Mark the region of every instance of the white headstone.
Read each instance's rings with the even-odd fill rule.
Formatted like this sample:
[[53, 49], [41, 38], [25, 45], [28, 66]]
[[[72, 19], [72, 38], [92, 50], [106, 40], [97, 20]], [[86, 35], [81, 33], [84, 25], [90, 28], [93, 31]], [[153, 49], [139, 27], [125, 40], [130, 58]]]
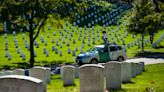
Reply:
[[66, 65], [67, 66], [62, 66], [61, 69], [61, 78], [62, 78], [64, 83], [62, 84], [65, 86], [70, 86], [74, 85], [75, 75], [75, 67], [74, 66]]
[[140, 67], [139, 63], [135, 63], [136, 67], [136, 75], [139, 75], [140, 73]]
[[144, 71], [145, 70], [144, 65], [145, 67], [145, 63], [143, 62], [139, 62], [141, 65], [141, 70]]
[[62, 56], [62, 51], [61, 52], [60, 50], [59, 55]]
[[47, 83], [50, 83], [51, 79], [51, 69], [48, 67], [46, 67], [47, 79]]
[[75, 67], [75, 78], [79, 78], [79, 72], [80, 68], [79, 67]]
[[52, 38], [52, 43], [54, 43], [54, 38]]
[[59, 49], [55, 48], [55, 54], [58, 54], [58, 50]]
[[73, 49], [72, 52], [72, 56], [76, 56], [76, 53]]
[[55, 51], [55, 47], [53, 45], [52, 47], [52, 51]]
[[25, 70], [23, 69], [15, 69], [14, 71], [13, 69], [13, 74], [16, 75], [25, 75]]
[[68, 48], [68, 54], [71, 54], [71, 50], [72, 49]]
[[104, 70], [103, 72], [104, 68], [104, 67], [100, 65], [92, 64], [87, 64], [89, 65], [84, 65], [80, 67], [80, 92], [104, 92]]
[[12, 58], [12, 57], [9, 53], [8, 55], [8, 60], [11, 60]]
[[76, 46], [75, 51], [78, 51], [78, 46]]
[[134, 77], [132, 78], [136, 77], [136, 67], [135, 63], [132, 62], [131, 65], [131, 77]]
[[60, 48], [62, 48], [62, 44], [60, 44]]
[[120, 89], [121, 87], [121, 82], [122, 84], [121, 77], [121, 64], [119, 62], [111, 61], [109, 63], [108, 61], [105, 65], [105, 70], [106, 84], [106, 88], [107, 90], [112, 89]]
[[26, 57], [23, 53], [22, 56], [22, 60], [26, 60]]
[[0, 71], [0, 76], [4, 76], [4, 71]]
[[7, 71], [4, 71], [4, 75], [13, 75], [13, 71], [9, 70], [5, 70]]
[[131, 78], [131, 63], [126, 62], [122, 62], [121, 65], [121, 76], [122, 82], [130, 82]]
[[44, 88], [46, 88], [43, 84], [41, 80], [31, 77], [27, 76], [10, 75], [9, 75], [7, 76], [1, 76], [0, 79], [0, 92], [46, 92], [46, 89]]
[[43, 48], [43, 53], [46, 54], [46, 50], [47, 52], [46, 48]]
[[47, 83], [47, 72], [46, 68], [37, 66], [32, 68], [29, 70], [29, 76], [37, 78], [43, 81], [43, 84], [46, 85]]
[[46, 57], [49, 57], [49, 54], [47, 50], [45, 54], [46, 54]]

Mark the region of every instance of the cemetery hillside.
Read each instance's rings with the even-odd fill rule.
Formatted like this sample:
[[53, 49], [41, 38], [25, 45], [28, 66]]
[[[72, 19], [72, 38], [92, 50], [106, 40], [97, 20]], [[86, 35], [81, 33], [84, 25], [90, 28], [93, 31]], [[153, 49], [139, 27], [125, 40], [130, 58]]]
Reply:
[[[130, 20], [131, 16], [134, 16], [133, 10], [131, 8], [128, 4], [121, 4], [121, 5], [104, 2], [84, 2], [79, 3], [77, 2], [73, 3], [65, 1], [66, 6], [60, 7], [52, 11], [54, 11], [56, 15], [50, 14], [44, 24], [41, 28], [38, 37], [34, 41], [33, 45], [34, 47], [34, 51], [35, 65], [45, 66], [49, 66], [52, 64], [56, 64], [75, 63], [75, 57], [80, 53], [85, 52], [95, 45], [99, 45], [103, 43], [102, 36], [102, 31], [106, 30], [108, 38], [111, 43], [115, 43], [120, 45], [126, 47], [128, 59], [129, 58], [137, 57], [140, 53], [142, 54], [141, 50], [142, 44], [141, 40], [143, 36], [134, 32], [128, 31], [127, 25], [131, 22]], [[28, 67], [28, 65], [30, 58], [30, 41], [29, 34], [30, 34], [27, 30], [29, 29], [29, 25], [26, 25], [20, 28], [13, 24], [8, 21], [2, 21], [1, 25], [2, 31], [0, 37], [0, 43], [1, 41], [0, 48], [1, 49], [0, 56], [0, 63], [0, 68], [11, 68], [20, 67], [24, 68]], [[158, 29], [153, 35], [153, 42], [151, 45], [149, 34], [145, 32], [144, 35], [143, 43], [145, 50], [151, 53], [163, 53], [164, 39], [163, 41], [164, 36], [163, 29]], [[28, 15], [22, 15], [21, 16], [28, 19]], [[39, 29], [37, 28], [34, 30], [36, 31]], [[32, 26], [37, 26], [36, 24]], [[16, 23], [18, 22], [14, 21]]]
[[[0, 92], [79, 92], [164, 92], [164, 83], [163, 79], [164, 75], [164, 52], [164, 4], [163, 0], [2, 0], [0, 3]], [[101, 56], [104, 58], [108, 58], [107, 62], [99, 63]], [[83, 61], [88, 59], [89, 64], [79, 64], [78, 62], [85, 62]], [[116, 57], [116, 55], [124, 52], [124, 56], [120, 56]], [[111, 46], [116, 47], [112, 54]], [[99, 50], [100, 49], [105, 48], [106, 45], [107, 50]], [[108, 54], [102, 54], [107, 51]], [[95, 59], [95, 63], [91, 61]], [[119, 57], [123, 58], [120, 61]], [[77, 59], [82, 60], [82, 61], [78, 61]], [[93, 57], [97, 55], [97, 58]], [[115, 57], [117, 59], [111, 59]], [[11, 86], [7, 85], [11, 83]]]

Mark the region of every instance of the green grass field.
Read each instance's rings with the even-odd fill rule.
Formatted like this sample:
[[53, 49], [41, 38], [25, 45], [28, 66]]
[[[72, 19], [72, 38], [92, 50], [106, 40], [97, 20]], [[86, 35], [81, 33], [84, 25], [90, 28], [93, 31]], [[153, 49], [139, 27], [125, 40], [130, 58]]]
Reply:
[[[63, 29], [57, 27], [52, 25], [48, 22], [44, 27], [44, 31], [41, 31], [39, 35], [36, 40], [39, 45], [39, 48], [34, 47], [37, 57], [35, 57], [35, 61], [36, 61], [35, 65], [44, 66], [48, 66], [52, 64], [71, 63], [75, 63], [75, 58], [72, 54], [68, 54], [68, 48], [72, 49], [70, 51], [75, 50], [76, 47], [78, 47], [78, 51], [76, 51], [76, 55], [80, 53], [80, 49], [82, 48], [82, 40], [84, 39], [85, 45], [84, 43], [84, 48], [81, 50], [84, 52], [93, 46], [101, 44], [103, 42], [101, 36], [102, 38], [102, 31], [105, 30], [107, 31], [108, 37], [110, 41], [110, 42], [114, 42], [118, 44], [123, 46], [121, 38], [122, 39], [124, 39], [126, 46], [128, 58], [132, 58], [137, 56], [137, 54], [141, 51], [140, 49], [142, 48], [138, 48], [138, 44], [137, 40], [139, 40], [140, 36], [141, 35], [137, 35], [134, 37], [132, 37], [132, 34], [127, 32], [125, 24], [128, 23], [129, 19], [129, 11], [131, 10], [126, 10], [126, 11], [119, 15], [117, 21], [120, 21], [120, 24], [116, 25], [112, 25], [104, 27], [98, 24], [94, 25], [94, 29], [90, 28], [78, 27], [78, 28], [71, 23], [68, 23], [67, 27], [66, 24], [65, 26], [66, 20], [60, 20], [63, 26]], [[26, 40], [29, 46], [29, 40], [28, 33], [23, 33], [25, 34], [25, 38], [23, 41], [22, 37], [22, 33], [17, 33], [14, 37], [12, 34], [8, 34], [8, 51], [12, 58], [9, 61], [8, 59], [5, 55], [5, 39], [3, 34], [0, 35], [0, 62], [0, 69], [4, 68], [7, 69], [12, 69], [18, 67], [24, 68], [28, 68], [28, 62], [30, 57], [30, 53], [25, 46], [25, 42]], [[145, 49], [146, 51], [150, 51], [153, 53], [164, 53], [164, 48], [161, 46], [164, 46], [164, 40], [162, 40], [157, 46], [162, 48], [154, 49], [148, 41], [145, 45]], [[107, 13], [108, 11], [112, 9], [110, 4], [106, 4], [103, 8], [101, 4], [100, 5], [102, 8], [101, 12], [96, 15], [101, 16]], [[154, 41], [155, 42], [156, 42], [162, 34], [164, 30], [159, 31], [155, 36]], [[56, 46], [54, 47], [58, 49], [58, 52], [62, 51], [63, 55], [61, 56], [60, 56], [53, 51], [52, 50], [52, 46]], [[17, 52], [18, 49], [20, 49], [25, 56], [27, 57], [24, 61]], [[43, 48], [47, 48], [49, 56], [47, 58], [46, 56], [43, 52]], [[15, 47], [14, 38], [17, 38], [18, 43], [18, 47], [19, 48], [16, 48]], [[40, 39], [42, 36], [48, 45], [43, 44]], [[129, 44], [135, 44], [129, 48], [127, 48], [128, 43]], [[93, 42], [93, 36], [95, 39], [95, 44], [91, 43]], [[90, 46], [88, 46], [88, 40], [90, 38]], [[51, 29], [49, 31], [48, 28], [49, 25], [51, 25]], [[70, 45], [70, 46], [65, 45], [68, 41]], [[91, 13], [94, 11], [89, 11], [85, 14]], [[55, 45], [58, 40], [59, 46]], [[145, 36], [145, 40], [149, 38], [148, 36]], [[80, 33], [81, 34], [80, 41], [79, 39]], [[54, 39], [54, 43], [52, 43], [52, 39]], [[77, 41], [75, 42], [77, 43], [73, 43], [73, 40]], [[63, 39], [65, 42], [64, 44], [62, 41]], [[54, 31], [56, 35], [54, 37]], [[61, 43], [62, 47], [61, 49], [60, 45]], [[90, 36], [88, 39], [88, 34]], [[136, 44], [133, 43], [136, 41]], [[107, 17], [106, 15], [105, 18]], [[61, 34], [60, 32], [61, 29]]]
[[[75, 51], [77, 56], [80, 52], [80, 48], [84, 52], [96, 45], [103, 43], [102, 36], [102, 31], [106, 31], [108, 35], [110, 42], [114, 43], [114, 42], [118, 44], [126, 47], [127, 51], [128, 58], [131, 58], [155, 54], [164, 54], [164, 38], [158, 45], [157, 43], [157, 48], [153, 48], [149, 41], [146, 42], [144, 48], [147, 53], [142, 53], [140, 48], [138, 48], [138, 44], [141, 43], [140, 39], [140, 35], [136, 35], [132, 38], [132, 33], [128, 33], [126, 25], [129, 21], [131, 15], [129, 14], [130, 10], [126, 10], [117, 17], [119, 18], [114, 21], [117, 22], [121, 21], [119, 24], [109, 25], [104, 27], [101, 19], [96, 25], [95, 23], [94, 28], [84, 27], [84, 25], [88, 26], [88, 22], [91, 23], [96, 18], [92, 17], [87, 19], [79, 24], [79, 27], [73, 25], [74, 21], [65, 19], [53, 20], [55, 19], [48, 19], [47, 23], [42, 30], [36, 40], [39, 45], [39, 48], [34, 47], [36, 54], [35, 61], [35, 66], [49, 66], [53, 64], [75, 63], [75, 56], [68, 54], [68, 49], [70, 48], [72, 54], [72, 50], [74, 51], [77, 46], [79, 50]], [[3, 33], [0, 33], [0, 70], [5, 69], [25, 68], [29, 68], [30, 51], [25, 47], [25, 42], [29, 43], [29, 37], [27, 32], [17, 32], [16, 35], [12, 35], [12, 33], [8, 34], [6, 39]], [[154, 65], [147, 65], [144, 72], [136, 77], [137, 78], [132, 78], [131, 83], [122, 84], [122, 89], [118, 90], [110, 90], [110, 92], [164, 92], [164, 64], [158, 64]], [[47, 92], [79, 92], [79, 81], [78, 77], [75, 81], [75, 86], [71, 86], [63, 87], [63, 81], [61, 80], [59, 75], [52, 75], [51, 83], [47, 85]], [[89, 10], [84, 13], [83, 18], [89, 14], [93, 13], [100, 17], [104, 16], [105, 20], [109, 16], [105, 15], [110, 11], [113, 11], [117, 9], [116, 5], [105, 2], [99, 3], [97, 2], [95, 3], [100, 11], [99, 13], [95, 13], [93, 9]], [[11, 60], [8, 59], [8, 57], [5, 57], [6, 52], [5, 51], [5, 42], [7, 38], [8, 41], [8, 52], [11, 56]], [[155, 43], [164, 32], [164, 29], [163, 29], [156, 33], [154, 39]], [[56, 21], [56, 23], [60, 22], [64, 28], [59, 28], [51, 23], [50, 20]], [[61, 56], [52, 51], [52, 46], [58, 49], [58, 54], [61, 50], [63, 55]], [[26, 58], [24, 61], [17, 52], [19, 48]], [[48, 57], [42, 52], [45, 47], [49, 53]], [[14, 39], [15, 37], [18, 43], [18, 48], [15, 47]], [[149, 36], [145, 34], [144, 40], [148, 40]], [[41, 40], [42, 37], [47, 44], [46, 46]], [[22, 39], [22, 34], [25, 34], [25, 39]], [[90, 46], [88, 46], [88, 39], [90, 39]], [[122, 44], [122, 39], [124, 40], [126, 45]], [[92, 5], [86, 4], [87, 8]], [[48, 26], [51, 26], [50, 30], [48, 30]], [[93, 44], [93, 39], [95, 39], [95, 44]], [[132, 44], [129, 49], [128, 44]], [[70, 44], [67, 47], [67, 41]], [[81, 47], [84, 42], [84, 48]], [[54, 43], [52, 43], [52, 39], [54, 39]], [[58, 41], [59, 45], [55, 45]], [[69, 23], [66, 25], [66, 21]], [[75, 40], [75, 43], [72, 41]], [[109, 22], [109, 20], [106, 21]], [[59, 46], [62, 45], [62, 47]]]
[[[122, 89], [118, 90], [111, 90], [108, 92], [163, 92], [164, 90], [164, 79], [163, 81], [164, 75], [164, 64], [156, 64], [154, 65], [146, 65], [145, 67], [145, 71], [141, 74], [135, 77], [137, 78], [131, 78], [131, 83], [128, 83], [122, 84]], [[78, 77], [75, 81], [75, 86], [71, 86], [63, 87], [63, 81], [61, 80], [59, 75], [53, 75], [52, 78], [51, 83], [47, 86], [47, 90], [49, 90], [46, 92], [79, 92], [79, 80]]]

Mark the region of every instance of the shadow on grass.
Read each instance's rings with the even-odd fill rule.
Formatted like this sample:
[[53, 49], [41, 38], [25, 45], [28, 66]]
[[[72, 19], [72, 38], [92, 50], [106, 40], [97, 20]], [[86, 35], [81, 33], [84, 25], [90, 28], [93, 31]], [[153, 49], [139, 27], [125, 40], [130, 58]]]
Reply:
[[129, 82], [121, 82], [124, 84], [135, 84], [135, 83], [131, 81]]
[[3, 65], [1, 69], [0, 70], [2, 69], [9, 70], [10, 70], [12, 66], [7, 65]]
[[25, 62], [21, 62], [17, 63], [12, 63], [17, 65], [17, 68], [27, 69], [31, 67], [30, 66], [29, 63]]
[[38, 66], [51, 67], [53, 65], [59, 66], [58, 65], [63, 63], [64, 62], [66, 61], [59, 60], [57, 61], [50, 61], [52, 62], [44, 61], [39, 61], [35, 62], [35, 65]]
[[53, 61], [49, 64], [54, 65], [58, 65], [63, 63], [64, 62], [66, 61], [60, 60], [56, 61]]
[[153, 58], [163, 58], [164, 60], [164, 52], [156, 52], [147, 51], [143, 52], [139, 52], [134, 56], [136, 57], [140, 57]]
[[106, 92], [126, 92], [126, 90], [124, 89], [110, 89], [106, 90]]
[[71, 84], [73, 85], [62, 85], [65, 87], [76, 86], [76, 84]]
[[164, 46], [160, 46], [162, 45], [159, 46], [154, 49], [157, 49], [164, 48]]

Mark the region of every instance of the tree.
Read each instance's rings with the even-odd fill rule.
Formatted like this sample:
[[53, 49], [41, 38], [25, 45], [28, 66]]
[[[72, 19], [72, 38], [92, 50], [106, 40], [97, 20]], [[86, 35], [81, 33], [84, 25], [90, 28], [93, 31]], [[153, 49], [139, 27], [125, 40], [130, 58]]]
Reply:
[[1, 14], [0, 19], [0, 20], [2, 23], [5, 22], [9, 25], [11, 25], [6, 29], [9, 30], [16, 30], [20, 29], [28, 33], [30, 40], [30, 67], [33, 67], [34, 65], [35, 60], [34, 59], [34, 49], [33, 44], [35, 40], [38, 36], [40, 32], [40, 29], [45, 25], [46, 21], [47, 20], [49, 15], [55, 15], [55, 11], [54, 10], [59, 7], [63, 5], [62, 4], [60, 0], [2, 0], [0, 3], [1, 4], [0, 9]]
[[160, 7], [160, 6], [159, 2], [163, 2], [164, 4], [164, 1], [162, 0], [153, 0], [154, 5], [155, 3], [155, 8], [156, 12], [161, 12]]
[[144, 24], [146, 24], [147, 25], [146, 30], [147, 30], [150, 37], [150, 42], [152, 45], [154, 38], [154, 34], [158, 32], [159, 29], [162, 29], [161, 20], [162, 22], [162, 14], [158, 13], [154, 13], [156, 14], [151, 14], [146, 16], [145, 18], [144, 16]]
[[157, 14], [155, 11], [155, 7], [154, 3], [149, 0], [135, 0], [133, 1], [133, 5], [132, 14], [133, 14], [131, 18], [130, 17], [130, 22], [128, 26], [128, 31], [133, 33], [140, 34], [141, 34], [142, 38], [141, 43], [142, 41], [142, 51], [144, 51], [144, 35], [148, 34], [149, 33], [153, 33], [152, 35], [157, 31], [151, 29], [159, 28], [159, 26], [158, 26], [161, 20], [160, 13]]

